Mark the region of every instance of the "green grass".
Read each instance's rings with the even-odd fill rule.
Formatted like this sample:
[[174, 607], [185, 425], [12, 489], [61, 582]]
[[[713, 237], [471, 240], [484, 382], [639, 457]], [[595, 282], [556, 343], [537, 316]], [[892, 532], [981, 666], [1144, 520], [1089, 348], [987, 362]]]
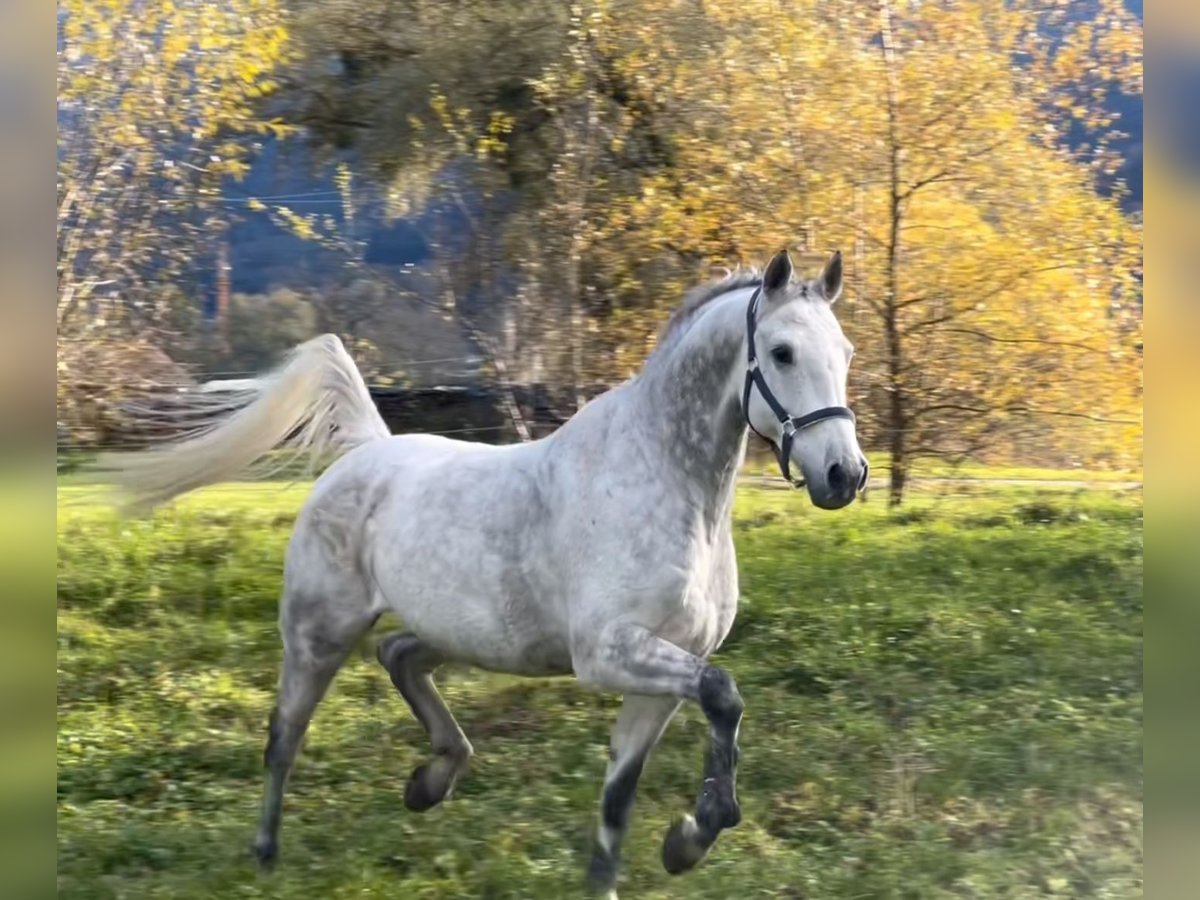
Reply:
[[[1001, 466], [971, 461], [954, 464], [934, 459], [921, 458], [913, 462], [910, 471], [912, 479], [942, 479], [992, 481], [1081, 482], [1093, 485], [1142, 482], [1143, 470], [1109, 470], [1074, 468], [1057, 468], [1022, 466]], [[745, 467], [748, 474], [773, 476], [778, 473], [777, 464], [770, 452], [760, 445], [755, 445]], [[886, 482], [890, 463], [887, 453], [872, 452], [867, 454], [874, 479], [879, 479], [879, 490]]]
[[[797, 493], [744, 489], [735, 514], [744, 603], [719, 662], [736, 676], [747, 704], [739, 787], [744, 817], [695, 873], [671, 879], [657, 861], [661, 837], [671, 816], [691, 808], [699, 784], [706, 727], [695, 709], [678, 715], [642, 779], [621, 885], [623, 897], [986, 898], [1141, 897], [1142, 521], [1140, 493], [998, 489], [916, 494], [901, 512], [890, 515], [878, 500], [835, 514], [817, 512]], [[282, 553], [305, 486], [252, 485], [212, 488], [145, 522], [117, 522], [79, 486], [60, 489], [58, 588], [58, 886], [60, 897], [249, 897], [558, 898], [579, 896], [616, 700], [583, 692], [570, 680], [519, 680], [454, 669], [441, 674], [442, 689], [478, 752], [472, 771], [449, 804], [422, 817], [405, 811], [401, 799], [408, 772], [427, 757], [427, 740], [372, 660], [353, 658], [319, 711], [290, 786], [278, 871], [258, 876], [246, 851], [257, 819], [261, 755], [279, 655], [274, 619]]]

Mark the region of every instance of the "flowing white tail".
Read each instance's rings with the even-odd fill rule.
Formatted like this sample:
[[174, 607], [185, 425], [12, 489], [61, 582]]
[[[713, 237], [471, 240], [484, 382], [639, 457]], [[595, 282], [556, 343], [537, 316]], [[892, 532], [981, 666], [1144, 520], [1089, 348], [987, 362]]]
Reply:
[[327, 334], [297, 346], [279, 367], [255, 380], [252, 387], [234, 400], [204, 397], [199, 426], [184, 437], [160, 448], [134, 453], [110, 454], [100, 462], [102, 468], [114, 470], [127, 511], [145, 511], [186, 492], [237, 476], [278, 446], [308, 452], [314, 460], [341, 454], [355, 447], [390, 435], [356, 366], [337, 337]]

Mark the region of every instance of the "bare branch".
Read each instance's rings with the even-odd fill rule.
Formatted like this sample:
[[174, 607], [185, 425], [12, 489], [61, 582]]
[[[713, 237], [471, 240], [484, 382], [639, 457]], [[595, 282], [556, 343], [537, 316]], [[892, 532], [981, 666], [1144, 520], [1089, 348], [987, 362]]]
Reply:
[[934, 298], [928, 294], [917, 294], [910, 297], [903, 301], [898, 302], [894, 304], [893, 308], [897, 310], [902, 310], [906, 308], [926, 302]]
[[985, 155], [1003, 146], [1005, 139], [1001, 139], [962, 154], [951, 164], [931, 175], [921, 178], [907, 186], [900, 196], [906, 201], [922, 188], [935, 183], [953, 181], [963, 181], [970, 180], [963, 176], [954, 174], [957, 167], [967, 162]]
[[1039, 409], [1023, 404], [1016, 403], [993, 406], [970, 406], [965, 404], [943, 403], [920, 408], [910, 413], [910, 421], [915, 421], [931, 413], [949, 411], [969, 413], [976, 416], [986, 416], [1001, 413], [1073, 418], [1081, 419], [1106, 424], [1129, 425], [1137, 425], [1141, 423], [1133, 420], [1110, 418], [1076, 411], [1064, 410]]
[[1080, 342], [1038, 338], [1011, 338], [999, 337], [977, 329], [961, 328], [946, 328], [943, 332], [973, 336], [991, 343], [1006, 344], [1025, 344], [1069, 347], [1103, 355], [1106, 351]]

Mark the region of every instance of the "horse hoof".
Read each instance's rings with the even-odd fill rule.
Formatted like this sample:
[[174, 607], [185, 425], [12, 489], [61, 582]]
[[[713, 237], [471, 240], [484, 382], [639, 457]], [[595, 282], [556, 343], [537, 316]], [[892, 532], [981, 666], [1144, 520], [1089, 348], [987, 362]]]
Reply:
[[251, 845], [251, 850], [258, 864], [259, 869], [264, 872], [273, 871], [278, 855], [278, 847], [276, 842], [271, 840], [257, 840]]
[[590, 895], [607, 900], [616, 898], [615, 885], [617, 880], [618, 862], [614, 857], [598, 848], [594, 851], [588, 870], [587, 882]]
[[429, 762], [418, 767], [411, 774], [405, 789], [405, 803], [408, 809], [417, 812], [422, 812], [436, 806], [450, 796], [459, 778], [466, 771], [466, 761], [469, 754], [469, 749], [467, 754], [441, 753]]
[[705, 856], [711, 843], [704, 842], [695, 820], [690, 814], [675, 822], [668, 830], [664, 838], [662, 853], [662, 859], [665, 870], [670, 874], [677, 875], [689, 870], [699, 863]]
[[424, 812], [439, 804], [444, 798], [445, 792], [436, 790], [430, 784], [431, 764], [422, 764], [413, 771], [407, 782], [404, 799], [406, 808], [414, 812]]

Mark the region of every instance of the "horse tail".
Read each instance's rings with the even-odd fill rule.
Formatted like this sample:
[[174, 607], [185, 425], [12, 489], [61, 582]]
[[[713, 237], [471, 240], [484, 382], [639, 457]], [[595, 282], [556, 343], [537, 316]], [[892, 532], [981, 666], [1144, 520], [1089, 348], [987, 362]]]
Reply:
[[185, 412], [158, 412], [152, 415], [178, 423], [185, 419], [191, 427], [183, 436], [155, 449], [102, 456], [100, 467], [113, 472], [127, 512], [143, 512], [200, 487], [233, 478], [263, 460], [271, 451], [281, 446], [292, 452], [273, 460], [277, 468], [298, 454], [307, 454], [311, 464], [336, 457], [360, 445], [391, 436], [371, 397], [363, 378], [338, 337], [326, 333], [297, 346], [276, 369], [252, 381], [233, 398], [199, 391], [189, 395]]

